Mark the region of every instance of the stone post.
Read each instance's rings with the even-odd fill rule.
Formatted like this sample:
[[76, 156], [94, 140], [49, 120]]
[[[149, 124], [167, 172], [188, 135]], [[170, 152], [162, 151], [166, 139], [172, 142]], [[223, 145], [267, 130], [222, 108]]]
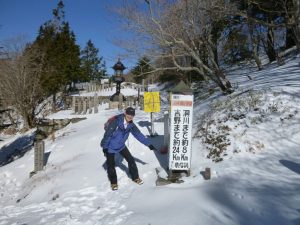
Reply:
[[78, 114], [81, 114], [82, 112], [82, 105], [81, 98], [79, 98], [77, 99], [78, 111], [77, 110]]
[[75, 113], [76, 114], [77, 114], [79, 110], [78, 103], [78, 101], [76, 97], [75, 99], [75, 111], [74, 109]]
[[81, 113], [86, 114], [87, 112], [87, 99], [83, 98], [83, 112]]
[[88, 106], [89, 110], [89, 114], [91, 114], [93, 109], [93, 103], [92, 105], [93, 101], [92, 103], [92, 97], [88, 97], [88, 102], [89, 100]]
[[71, 107], [74, 112], [75, 112], [76, 98], [75, 96], [72, 96], [72, 106]]
[[35, 173], [39, 171], [43, 170], [44, 164], [44, 158], [45, 146], [44, 141], [36, 141], [34, 144], [34, 171]]
[[95, 94], [93, 101], [94, 99], [94, 113], [98, 113], [98, 109], [99, 101], [97, 94]]
[[139, 107], [139, 103], [136, 99], [135, 102], [136, 103], [134, 103], [136, 108], [138, 109]]

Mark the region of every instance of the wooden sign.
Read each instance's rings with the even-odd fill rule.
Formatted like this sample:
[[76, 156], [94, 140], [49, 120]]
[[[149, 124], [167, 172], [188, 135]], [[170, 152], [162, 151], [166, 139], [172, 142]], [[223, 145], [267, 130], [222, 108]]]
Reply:
[[187, 95], [171, 94], [171, 108], [170, 125], [170, 129], [169, 168], [171, 170], [190, 170], [191, 165], [191, 156], [192, 134], [192, 130], [193, 108], [193, 95]]
[[160, 112], [160, 99], [159, 92], [144, 92], [144, 111], [147, 112]]

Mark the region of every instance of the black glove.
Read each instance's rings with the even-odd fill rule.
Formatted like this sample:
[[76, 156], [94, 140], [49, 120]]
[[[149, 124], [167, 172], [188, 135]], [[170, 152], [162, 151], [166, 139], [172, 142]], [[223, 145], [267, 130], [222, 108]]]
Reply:
[[104, 156], [106, 156], [106, 155], [108, 151], [108, 149], [103, 149]]
[[148, 146], [150, 150], [154, 150], [157, 151], [157, 149], [151, 144]]

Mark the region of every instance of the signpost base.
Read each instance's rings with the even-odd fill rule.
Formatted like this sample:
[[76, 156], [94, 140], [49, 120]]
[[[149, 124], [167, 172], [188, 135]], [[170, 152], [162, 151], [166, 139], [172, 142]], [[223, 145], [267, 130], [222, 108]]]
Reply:
[[162, 186], [167, 185], [172, 183], [172, 182], [168, 180], [168, 176], [164, 169], [161, 167], [157, 167], [159, 168], [155, 168], [157, 175], [156, 186]]
[[162, 168], [160, 167], [155, 169], [157, 174], [156, 186], [162, 186], [167, 185], [172, 183], [176, 183], [179, 184], [184, 182], [181, 178], [185, 176], [190, 176], [190, 170], [169, 170], [168, 172], [164, 172], [166, 171]]
[[183, 177], [183, 175], [188, 176], [190, 176], [190, 170], [169, 170], [169, 174], [168, 179], [169, 180], [173, 183], [182, 183], [183, 181], [179, 179]]

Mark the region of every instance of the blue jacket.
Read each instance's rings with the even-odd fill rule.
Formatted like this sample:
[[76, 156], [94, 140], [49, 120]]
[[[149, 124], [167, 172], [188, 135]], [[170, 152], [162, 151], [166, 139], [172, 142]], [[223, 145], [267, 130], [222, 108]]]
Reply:
[[126, 130], [124, 127], [124, 114], [116, 115], [116, 119], [109, 124], [105, 132], [102, 140], [101, 141], [101, 146], [103, 149], [107, 149], [109, 153], [115, 153], [119, 152], [123, 149], [125, 148], [125, 143], [130, 133], [140, 142], [145, 145], [148, 146], [150, 145], [150, 141], [143, 135], [137, 127], [132, 121], [127, 125]]

